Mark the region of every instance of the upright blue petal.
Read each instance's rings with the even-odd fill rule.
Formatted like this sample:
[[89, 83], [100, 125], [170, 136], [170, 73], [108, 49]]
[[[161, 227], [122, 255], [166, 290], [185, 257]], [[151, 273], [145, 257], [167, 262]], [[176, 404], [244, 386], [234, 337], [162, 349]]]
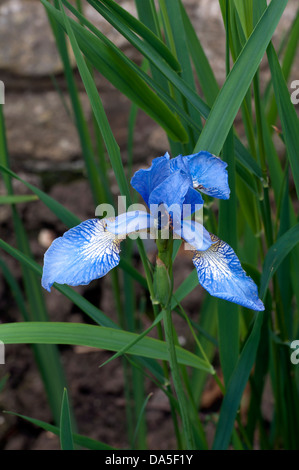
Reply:
[[171, 212], [174, 220], [181, 220], [182, 212], [182, 206], [189, 188], [189, 182], [185, 175], [182, 171], [179, 170], [173, 173], [151, 192], [150, 196], [148, 201], [150, 210], [154, 217], [156, 217], [157, 211], [159, 206], [164, 205], [169, 213]]
[[189, 163], [189, 159], [186, 157], [180, 155], [170, 160], [170, 167], [172, 172], [180, 170], [184, 175], [189, 182], [189, 187], [184, 200], [184, 206], [189, 205], [188, 215], [192, 214], [200, 208], [197, 206], [203, 205], [204, 201], [201, 195], [197, 190], [193, 188], [193, 183], [192, 176], [190, 172]]
[[131, 211], [126, 213], [121, 214], [113, 220], [106, 220], [107, 226], [107, 230], [113, 234], [122, 236], [127, 235], [131, 233], [143, 231], [151, 228], [154, 224], [154, 220], [152, 216], [148, 213], [144, 211]]
[[175, 172], [179, 170], [180, 170], [188, 177], [191, 188], [193, 184], [192, 179], [192, 178], [189, 167], [189, 159], [181, 155], [179, 155], [176, 157], [171, 159], [169, 163], [170, 165], [171, 172]]
[[116, 239], [115, 235], [106, 230], [106, 219], [90, 219], [69, 230], [61, 237], [55, 239], [44, 255], [44, 264], [42, 280], [42, 285], [49, 293], [54, 282], [61, 284], [67, 284], [72, 286], [85, 285], [92, 281], [105, 275], [120, 262], [120, 245], [121, 239]]
[[231, 247], [214, 235], [211, 234], [212, 244], [210, 248], [206, 251], [197, 251], [193, 258], [193, 262], [196, 268], [200, 284], [212, 295], [241, 305], [248, 308], [259, 311], [264, 310], [264, 306], [258, 295], [258, 291], [257, 287], [253, 281], [245, 272], [241, 266], [239, 260]]
[[184, 199], [183, 206], [183, 212], [182, 217], [185, 218], [189, 217], [191, 215], [195, 212], [202, 208], [204, 202], [202, 197], [200, 193], [192, 187], [189, 187]]
[[193, 187], [210, 196], [222, 199], [229, 199], [230, 191], [228, 183], [227, 164], [219, 158], [206, 151], [200, 151], [202, 152], [185, 157], [188, 159], [189, 167], [193, 182]]
[[199, 250], [201, 251], [206, 250], [210, 247], [212, 243], [211, 238], [209, 232], [205, 229], [203, 225], [195, 221], [191, 220], [185, 220], [181, 222], [181, 229], [174, 228], [174, 233], [185, 240], [190, 246], [190, 250]]
[[169, 161], [170, 157], [167, 152], [164, 156], [153, 159], [151, 167], [147, 169], [142, 169], [137, 171], [134, 175], [131, 180], [131, 184], [134, 189], [142, 196], [146, 204], [149, 205], [149, 197], [152, 191], [158, 186], [167, 178], [169, 177], [171, 173]]

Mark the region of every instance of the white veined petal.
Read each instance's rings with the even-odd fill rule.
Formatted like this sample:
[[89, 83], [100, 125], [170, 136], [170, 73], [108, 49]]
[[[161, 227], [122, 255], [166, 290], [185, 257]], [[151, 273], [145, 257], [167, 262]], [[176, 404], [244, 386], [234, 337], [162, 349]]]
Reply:
[[208, 250], [204, 251], [196, 251], [193, 258], [193, 262], [196, 268], [200, 284], [212, 295], [238, 304], [251, 309], [260, 311], [264, 310], [264, 306], [258, 295], [258, 290], [256, 285], [253, 280], [249, 277], [243, 269], [238, 258], [233, 250], [228, 244], [211, 234], [212, 244]]
[[107, 231], [105, 219], [90, 219], [69, 230], [61, 237], [55, 239], [44, 255], [44, 264], [42, 280], [42, 286], [49, 291], [54, 282], [61, 284], [67, 284], [72, 286], [85, 285], [92, 281], [105, 275], [120, 262], [120, 241], [111, 232]]

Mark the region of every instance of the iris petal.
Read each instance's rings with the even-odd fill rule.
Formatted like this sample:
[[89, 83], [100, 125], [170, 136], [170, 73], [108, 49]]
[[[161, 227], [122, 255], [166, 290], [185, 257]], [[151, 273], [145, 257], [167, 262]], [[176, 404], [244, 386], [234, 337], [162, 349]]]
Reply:
[[258, 295], [258, 291], [257, 287], [253, 281], [245, 272], [232, 248], [227, 244], [214, 235], [210, 235], [213, 243], [207, 251], [200, 252], [196, 252], [193, 258], [193, 262], [196, 268], [200, 284], [212, 295], [241, 305], [248, 308], [259, 311], [264, 310], [264, 306]]
[[227, 164], [219, 158], [206, 151], [202, 151], [200, 152], [186, 157], [189, 163], [189, 168], [193, 182], [193, 186], [202, 192], [210, 196], [222, 199], [229, 199], [230, 191], [228, 183]]
[[55, 239], [44, 255], [44, 264], [42, 280], [42, 285], [49, 293], [54, 282], [61, 284], [67, 284], [72, 286], [85, 285], [92, 281], [105, 275], [120, 262], [120, 244], [121, 240], [117, 240], [113, 234], [106, 230], [106, 219], [90, 219], [69, 230], [61, 237]]
[[167, 151], [164, 156], [153, 159], [151, 167], [147, 169], [142, 169], [137, 171], [134, 175], [131, 180], [131, 184], [134, 189], [142, 196], [146, 204], [149, 205], [149, 197], [152, 191], [158, 186], [167, 178], [169, 177], [171, 172], [170, 167], [169, 161], [170, 157]]
[[151, 215], [144, 211], [129, 211], [131, 212], [124, 213], [115, 218], [113, 221], [107, 220], [107, 230], [114, 234], [123, 236], [135, 232], [137, 232], [151, 228], [154, 224], [154, 220]]
[[151, 192], [149, 199], [149, 205], [151, 213], [155, 216], [157, 211], [157, 207], [163, 204], [168, 212], [172, 212], [174, 219], [180, 220], [182, 213], [182, 205], [184, 201], [187, 192], [189, 188], [189, 181], [180, 170], [173, 173]]
[[183, 218], [186, 218], [191, 215], [198, 210], [202, 208], [204, 202], [202, 197], [200, 193], [192, 187], [189, 187], [187, 192], [185, 196], [183, 208]]
[[202, 251], [203, 250], [208, 250], [212, 243], [210, 235], [208, 231], [204, 228], [202, 224], [192, 220], [185, 220], [181, 222], [181, 226], [180, 230], [175, 228], [174, 227], [174, 232], [186, 241], [191, 245], [190, 249], [194, 249]]
[[181, 155], [178, 155], [178, 156], [170, 160], [170, 166], [171, 172], [174, 172], [180, 170], [189, 178], [190, 186], [192, 186], [192, 178], [189, 167], [189, 163], [188, 158], [185, 157]]

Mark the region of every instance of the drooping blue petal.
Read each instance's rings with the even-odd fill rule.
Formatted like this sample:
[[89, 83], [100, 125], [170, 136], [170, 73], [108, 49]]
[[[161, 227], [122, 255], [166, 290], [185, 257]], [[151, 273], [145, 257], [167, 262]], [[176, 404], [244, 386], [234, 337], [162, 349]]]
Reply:
[[196, 268], [200, 284], [212, 295], [238, 304], [251, 309], [260, 311], [264, 310], [264, 306], [258, 295], [258, 290], [256, 285], [243, 269], [238, 258], [231, 247], [214, 235], [211, 234], [212, 244], [210, 248], [206, 251], [197, 251], [193, 258], [193, 262]]
[[116, 239], [115, 235], [106, 230], [106, 219], [90, 219], [69, 230], [61, 237], [55, 239], [44, 255], [44, 264], [42, 280], [42, 285], [49, 293], [54, 282], [61, 284], [67, 284], [72, 286], [85, 285], [92, 281], [105, 275], [120, 262], [120, 245], [121, 239]]
[[185, 240], [189, 245], [189, 250], [208, 250], [212, 243], [211, 238], [209, 232], [205, 229], [203, 225], [198, 222], [191, 220], [185, 220], [181, 222], [181, 229], [174, 228], [174, 233]]
[[144, 211], [131, 211], [126, 213], [121, 214], [113, 220], [106, 220], [107, 226], [107, 230], [114, 234], [123, 236], [135, 232], [139, 232], [144, 230], [149, 229], [154, 226], [154, 220], [152, 216], [148, 213]]
[[169, 177], [171, 173], [169, 161], [170, 157], [167, 151], [164, 156], [153, 159], [151, 167], [147, 169], [142, 169], [137, 171], [134, 175], [131, 180], [131, 184], [134, 189], [142, 196], [146, 204], [149, 205], [149, 197], [152, 191], [158, 186], [167, 178]]
[[229, 199], [230, 191], [228, 183], [227, 164], [219, 158], [206, 151], [201, 151], [199, 153], [187, 156], [189, 167], [193, 182], [193, 186], [208, 195], [214, 197], [222, 199]]

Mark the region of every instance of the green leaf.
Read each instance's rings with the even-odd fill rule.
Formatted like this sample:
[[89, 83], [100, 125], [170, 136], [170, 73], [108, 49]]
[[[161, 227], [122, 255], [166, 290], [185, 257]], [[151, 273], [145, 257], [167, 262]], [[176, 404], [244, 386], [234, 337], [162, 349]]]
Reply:
[[187, 40], [188, 46], [196, 72], [203, 92], [207, 102], [211, 106], [212, 106], [219, 91], [219, 87], [212, 69], [209, 63], [205, 53], [197, 36], [196, 32], [188, 15], [181, 0], [180, 0], [180, 4], [182, 13], [182, 17], [184, 24], [184, 28]]
[[[146, 26], [114, 1], [110, 0], [101, 0], [101, 3], [105, 4], [109, 9], [119, 15], [123, 23], [126, 23], [130, 28], [144, 39], [151, 47], [155, 49], [157, 53], [162, 56], [174, 70], [178, 72], [181, 70], [181, 65], [175, 57], [163, 42]], [[95, 2], [88, 0], [88, 2], [96, 8], [97, 6]]]
[[244, 33], [245, 33], [246, 37], [249, 37], [252, 31], [253, 23], [253, 9], [252, 0], [234, 0], [234, 3], [240, 19]]
[[[112, 351], [118, 351], [125, 347], [126, 344], [132, 342], [138, 335], [133, 333], [117, 329], [77, 323], [51, 322], [19, 322], [17, 323], [8, 323], [0, 325], [0, 336], [4, 344], [60, 344], [79, 345]], [[137, 343], [133, 345], [127, 353], [143, 357], [167, 361], [169, 358], [167, 346], [165, 342], [149, 337], [144, 337]], [[179, 363], [213, 373], [211, 368], [207, 366], [206, 362], [192, 353], [181, 347], [176, 346], [177, 359]]]
[[[87, 449], [92, 450], [116, 450], [115, 448], [96, 440], [92, 439], [88, 437], [73, 433], [72, 436], [74, 442], [79, 445]], [[21, 414], [15, 413], [8, 411], [4, 411], [4, 413], [19, 417], [37, 426], [58, 436], [59, 436], [60, 432], [60, 428], [51, 424], [49, 424], [43, 421], [25, 416]]]
[[[56, 346], [52, 345], [35, 345], [33, 349], [35, 360], [45, 388], [49, 405], [55, 421], [59, 423], [61, 395], [65, 383], [65, 377], [58, 350]], [[39, 279], [33, 271], [28, 269], [26, 265], [22, 265], [22, 276], [26, 297], [27, 305], [25, 309], [21, 310], [25, 319], [30, 319], [36, 321], [48, 321], [48, 314]], [[15, 205], [12, 205], [12, 217], [15, 234], [18, 246], [29, 258], [32, 257], [31, 249], [26, 231]], [[6, 140], [5, 123], [2, 106], [0, 106], [0, 162], [4, 168], [9, 166], [9, 157]], [[10, 176], [5, 173], [4, 180], [8, 195], [13, 196], [13, 189]], [[22, 301], [18, 288], [16, 291], [17, 300], [22, 306]], [[6, 273], [11, 280], [11, 277], [6, 269]]]
[[[56, 21], [48, 14], [49, 21], [55, 38], [57, 48], [63, 64], [64, 72], [73, 113], [73, 118], [77, 131], [82, 151], [82, 155], [85, 162], [86, 172], [89, 182], [95, 205], [97, 205], [103, 202], [104, 184], [99, 184], [102, 180], [103, 176], [96, 162], [91, 139], [86, 118], [85, 118], [78, 89], [75, 78], [75, 73], [72, 62], [70, 58], [69, 48], [64, 31]], [[55, 7], [58, 7], [58, 0], [54, 0]]]
[[[289, 37], [288, 41], [284, 55], [281, 68], [286, 82], [287, 82], [291, 72], [292, 66], [294, 62], [296, 56], [299, 40], [299, 9], [295, 18], [292, 25], [289, 33]], [[275, 96], [272, 96], [272, 99], [269, 108], [267, 119], [268, 123], [271, 125], [275, 124], [277, 116], [277, 106]]]
[[271, 43], [267, 50], [268, 59], [271, 72], [272, 81], [279, 115], [282, 127], [284, 139], [287, 150], [287, 155], [290, 163], [298, 198], [299, 196], [299, 162], [298, 158], [299, 138], [299, 120], [294, 106], [291, 101], [289, 91], [273, 45]]
[[[106, 12], [100, 4], [93, 2], [94, 7], [119, 31], [135, 46], [137, 41], [143, 53], [153, 65], [153, 76], [158, 75], [154, 72], [158, 71], [179, 91], [194, 108], [198, 110], [204, 119], [207, 119], [210, 111], [210, 108], [190, 86], [163, 61], [159, 55], [154, 56], [148, 53], [143, 44], [138, 42], [139, 38], [134, 35], [132, 36], [131, 32], [124, 23], [118, 20], [118, 18]], [[262, 173], [258, 165], [244, 146], [241, 141], [235, 138], [235, 145], [236, 157], [238, 158], [237, 169], [243, 177], [245, 172], [248, 180], [252, 175], [246, 173], [243, 165], [252, 173], [262, 179]], [[161, 86], [157, 83], [158, 79], [154, 81], [147, 78], [143, 74], [143, 80], [150, 84], [167, 104], [174, 109], [183, 120], [194, 129], [198, 131], [198, 127], [191, 118], [187, 114], [183, 112], [181, 106], [174, 105], [173, 100], [162, 90]], [[255, 190], [251, 184], [251, 188], [255, 193]], [[96, 33], [95, 28], [91, 30]], [[134, 69], [136, 72], [136, 65]]]
[[0, 268], [6, 281], [8, 284], [15, 299], [17, 305], [22, 316], [24, 320], [28, 321], [29, 320], [29, 316], [28, 311], [24, 297], [20, 287], [15, 277], [11, 271], [8, 266], [0, 256]]
[[133, 341], [125, 345], [125, 347], [121, 349], [102, 364], [101, 365], [100, 367], [102, 367], [118, 357], [127, 353], [132, 346], [138, 342], [144, 337], [147, 336], [150, 331], [159, 323], [160, 323], [163, 317], [164, 312], [162, 311], [155, 319], [151, 326], [138, 335], [137, 337], [133, 339]]
[[0, 171], [6, 175], [15, 179], [21, 182], [28, 188], [49, 208], [66, 226], [70, 228], [74, 226], [80, 224], [81, 220], [58, 202], [49, 196], [44, 192], [38, 188], [21, 178], [15, 173], [9, 169], [4, 166], [0, 164]]
[[254, 325], [250, 335], [247, 340], [242, 350], [236, 367], [230, 378], [222, 404], [213, 445], [213, 450], [224, 450], [228, 448], [232, 432], [233, 432], [235, 419], [243, 393], [256, 357], [256, 354], [259, 343], [261, 329], [263, 322], [264, 312], [257, 312]]
[[94, 83], [89, 76], [86, 65], [79, 51], [79, 47], [91, 64], [105, 76], [112, 84], [141, 108], [165, 130], [169, 136], [175, 140], [184, 141], [188, 140], [187, 134], [180, 122], [164, 103], [147, 85], [136, 73], [133, 68], [129, 66], [127, 61], [122, 60], [121, 55], [116, 52], [115, 48], [108, 45], [107, 41], [104, 43], [89, 31], [73, 20], [63, 15], [59, 11], [43, 0], [41, 0], [48, 11], [65, 29], [70, 39], [80, 74], [90, 98], [97, 96], [95, 103], [91, 102], [96, 119], [99, 111], [96, 112], [99, 100], [98, 94]]
[[261, 279], [260, 288], [260, 296], [264, 298], [270, 281], [273, 276], [280, 265], [288, 255], [292, 249], [296, 246], [299, 241], [299, 224], [296, 224], [279, 238], [275, 244], [271, 246], [265, 258], [263, 268]]
[[61, 409], [60, 426], [60, 436], [61, 450], [74, 450], [74, 447], [72, 434], [70, 414], [68, 398], [67, 390], [64, 389], [63, 393]]
[[[100, 325], [109, 327], [110, 328], [121, 328], [108, 317], [99, 309], [70, 287], [66, 285], [62, 285], [54, 283], [53, 287], [67, 297], [95, 322]], [[42, 268], [33, 260], [21, 252], [0, 239], [0, 247], [14, 257], [20, 262], [27, 266], [40, 276], [42, 275]], [[153, 361], [140, 358], [140, 362], [145, 366], [149, 368], [156, 377], [161, 380], [162, 375], [160, 366]]]
[[0, 196], [0, 205], [3, 204], [16, 204], [21, 203], [35, 201], [39, 198], [33, 195], [8, 195], [6, 196]]
[[219, 155], [226, 138], [249, 87], [278, 23], [283, 12], [287, 4], [287, 0], [272, 0], [245, 45], [237, 59], [221, 90], [218, 95], [194, 150], [195, 152], [203, 149], [207, 150], [216, 155]]
[[[237, 362], [239, 353], [239, 309], [238, 305], [218, 299], [218, 327], [220, 360], [225, 384], [227, 384]], [[231, 129], [224, 144], [222, 158], [228, 165], [228, 181], [231, 192], [229, 201], [219, 200], [219, 212], [218, 233], [220, 238], [224, 240], [237, 252], [237, 203], [235, 173], [235, 160], [233, 140], [233, 130]]]

